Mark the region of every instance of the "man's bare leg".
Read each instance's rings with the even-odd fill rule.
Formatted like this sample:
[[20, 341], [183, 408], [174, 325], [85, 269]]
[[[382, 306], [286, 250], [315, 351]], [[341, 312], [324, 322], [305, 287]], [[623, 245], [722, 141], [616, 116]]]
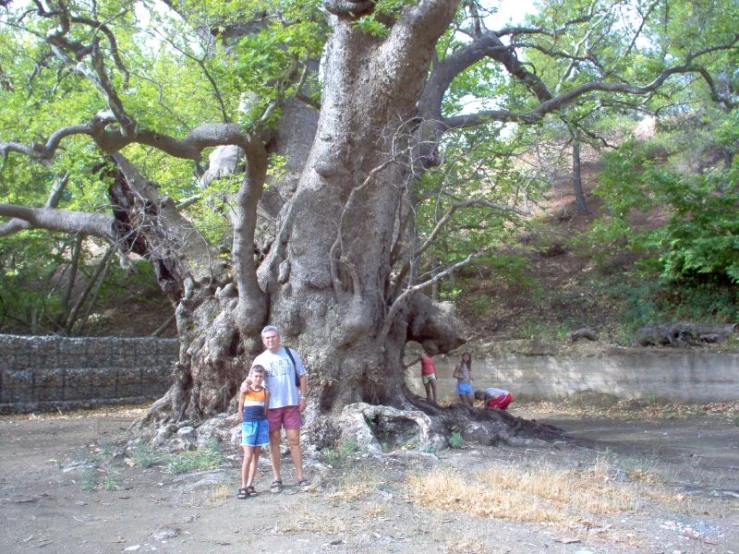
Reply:
[[300, 445], [300, 429], [287, 429], [286, 432], [287, 438], [292, 460], [296, 469], [296, 475], [298, 482], [302, 481], [304, 477], [302, 459], [302, 455]]
[[281, 429], [276, 431], [270, 431], [269, 435], [270, 445], [270, 457], [272, 468], [274, 481], [281, 481], [281, 466], [280, 453]]

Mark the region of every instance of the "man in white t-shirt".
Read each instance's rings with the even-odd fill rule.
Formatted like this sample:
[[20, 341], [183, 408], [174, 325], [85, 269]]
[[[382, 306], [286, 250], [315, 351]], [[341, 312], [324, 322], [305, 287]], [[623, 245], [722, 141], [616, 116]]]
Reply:
[[[274, 493], [281, 492], [282, 488], [280, 449], [281, 431], [284, 426], [292, 460], [295, 466], [298, 486], [305, 488], [311, 484], [304, 476], [300, 443], [300, 429], [302, 425], [301, 413], [306, 408], [307, 372], [298, 353], [281, 346], [279, 330], [273, 326], [266, 326], [260, 334], [266, 350], [256, 357], [252, 365], [260, 365], [265, 368], [265, 386], [271, 392], [267, 415], [269, 423], [270, 455], [274, 479], [270, 489]], [[246, 381], [241, 385], [242, 393], [246, 387]]]

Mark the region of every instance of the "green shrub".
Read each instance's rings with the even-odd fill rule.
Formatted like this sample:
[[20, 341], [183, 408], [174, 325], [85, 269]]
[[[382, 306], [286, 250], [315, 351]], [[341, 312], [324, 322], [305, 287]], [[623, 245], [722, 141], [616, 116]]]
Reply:
[[155, 453], [154, 449], [149, 445], [138, 443], [133, 450], [133, 459], [136, 465], [143, 468], [149, 468], [162, 461], [161, 457]]
[[[739, 220], [736, 216], [736, 207], [739, 202], [739, 169], [712, 171], [701, 174], [684, 172], [650, 159], [648, 146], [629, 141], [615, 151], [604, 156], [604, 170], [596, 193], [604, 198], [610, 214], [596, 225], [596, 237], [601, 243], [623, 241], [620, 246], [649, 253], [649, 262], [657, 271], [662, 281], [688, 283], [723, 282], [739, 284]], [[628, 224], [628, 216], [634, 211], [648, 212], [657, 209], [668, 216], [661, 226], [636, 233]]]
[[214, 469], [220, 466], [224, 461], [224, 457], [217, 442], [213, 441], [206, 447], [202, 447], [195, 450], [182, 452], [169, 460], [168, 466], [171, 473], [178, 474], [201, 470]]
[[341, 442], [336, 448], [324, 449], [322, 452], [323, 461], [328, 465], [335, 467], [341, 467], [346, 464], [349, 459], [357, 452], [358, 446], [355, 440], [351, 439]]
[[96, 467], [87, 467], [82, 470], [80, 474], [80, 481], [82, 489], [87, 492], [94, 492], [97, 488], [99, 475]]
[[450, 448], [454, 449], [458, 449], [463, 447], [465, 441], [462, 435], [459, 431], [455, 431], [450, 434], [448, 441]]

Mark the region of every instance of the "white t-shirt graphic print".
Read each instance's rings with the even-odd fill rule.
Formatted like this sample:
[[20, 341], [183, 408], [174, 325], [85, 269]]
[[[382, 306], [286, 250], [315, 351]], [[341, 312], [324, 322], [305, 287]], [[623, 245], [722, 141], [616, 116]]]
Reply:
[[[299, 390], [295, 383], [295, 369], [284, 347], [280, 347], [276, 354], [268, 349], [256, 357], [252, 365], [262, 365], [265, 369], [265, 385], [270, 391], [269, 409], [280, 408], [286, 406], [297, 406], [299, 402]], [[298, 353], [291, 348], [291, 353], [297, 366], [298, 376], [304, 376], [307, 372]]]

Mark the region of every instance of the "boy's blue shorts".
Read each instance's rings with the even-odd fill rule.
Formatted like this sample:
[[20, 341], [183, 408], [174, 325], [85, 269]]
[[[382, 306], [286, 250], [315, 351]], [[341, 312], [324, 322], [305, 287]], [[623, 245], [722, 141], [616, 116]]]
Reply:
[[249, 446], [253, 447], [258, 446], [267, 446], [269, 443], [269, 424], [266, 418], [263, 420], [242, 422], [242, 446]]
[[457, 384], [457, 394], [463, 396], [469, 396], [473, 395], [473, 390], [471, 384]]

